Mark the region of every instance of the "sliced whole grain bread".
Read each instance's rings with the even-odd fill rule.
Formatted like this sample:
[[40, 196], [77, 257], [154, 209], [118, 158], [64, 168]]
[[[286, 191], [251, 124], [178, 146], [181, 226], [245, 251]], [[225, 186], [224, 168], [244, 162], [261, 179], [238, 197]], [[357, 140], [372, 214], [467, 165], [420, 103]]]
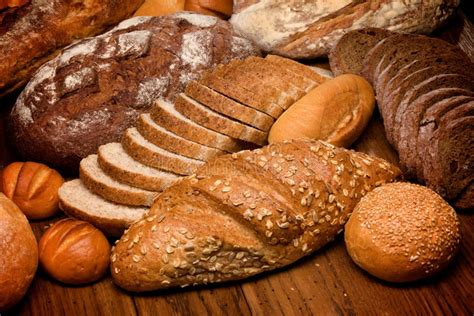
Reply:
[[79, 179], [66, 182], [62, 185], [58, 192], [59, 198], [59, 206], [66, 214], [72, 217], [89, 222], [104, 232], [107, 236], [120, 237], [125, 229], [126, 229], [133, 223], [142, 219], [149, 210], [149, 208], [143, 207], [135, 207], [118, 204], [110, 202], [91, 192], [87, 189]]
[[104, 172], [114, 179], [123, 183], [139, 188], [151, 191], [161, 191], [168, 187], [181, 177], [178, 175], [161, 170], [149, 167], [135, 160], [129, 155], [125, 151], [120, 143], [109, 143], [99, 147], [98, 152], [98, 161], [100, 166]]
[[228, 98], [207, 87], [202, 85], [195, 81], [191, 81], [187, 86], [185, 90], [186, 95], [195, 100], [205, 105], [215, 111], [263, 131], [268, 132], [275, 121], [271, 116]]
[[155, 145], [147, 140], [140, 134], [136, 128], [128, 128], [122, 138], [122, 146], [128, 154], [136, 160], [150, 167], [156, 168], [181, 175], [191, 175], [196, 169], [204, 164], [203, 161], [190, 158], [170, 152], [160, 147]]
[[374, 46], [380, 41], [389, 36], [393, 35], [394, 33], [384, 29], [376, 28], [362, 28], [364, 29], [353, 30], [348, 32], [342, 36], [330, 52], [329, 55], [329, 61], [331, 69], [336, 76], [346, 73], [360, 75], [363, 67], [363, 62], [369, 51]]
[[265, 59], [275, 64], [284, 68], [289, 71], [294, 73], [298, 75], [302, 75], [307, 78], [314, 82], [314, 87], [308, 87], [307, 91], [308, 91], [317, 86], [327, 81], [326, 77], [322, 76], [314, 71], [309, 67], [290, 59], [275, 55], [268, 54]]
[[474, 97], [466, 96], [455, 96], [438, 102], [434, 104], [429, 108], [428, 108], [419, 124], [416, 151], [417, 149], [420, 159], [417, 170], [418, 179], [424, 179], [424, 175], [425, 165], [428, 165], [430, 145], [434, 142], [433, 138], [443, 116], [457, 107], [470, 102], [474, 102]]
[[105, 199], [116, 203], [133, 206], [151, 206], [158, 193], [153, 191], [149, 191], [130, 186], [117, 181], [106, 174], [101, 168], [98, 162], [98, 158], [96, 154], [83, 158], [80, 163], [80, 179], [89, 191], [100, 196]]
[[198, 81], [199, 83], [212, 89], [228, 97], [245, 105], [268, 114], [274, 118], [278, 118], [283, 113], [284, 109], [273, 101], [260, 96], [257, 98], [254, 92], [251, 90], [254, 83], [250, 83], [250, 88], [244, 88], [239, 85], [236, 85], [234, 81], [222, 77], [217, 75], [212, 71], [204, 74]]
[[190, 98], [184, 94], [180, 94], [175, 101], [175, 108], [179, 112], [195, 122], [205, 127], [228, 136], [248, 142], [263, 146], [267, 140], [268, 134], [252, 127], [244, 124], [222, 115], [216, 112], [195, 100]]
[[149, 113], [141, 114], [137, 122], [136, 127], [141, 135], [150, 142], [166, 150], [186, 157], [204, 161], [206, 161], [213, 157], [224, 154], [226, 153], [221, 150], [199, 144], [181, 137], [169, 131], [157, 124], [151, 117]]
[[432, 160], [431, 171], [426, 173], [426, 180], [428, 186], [438, 192], [444, 197], [449, 200], [455, 200], [474, 180], [474, 112], [474, 102], [469, 105], [464, 105], [467, 111], [460, 115], [460, 119], [452, 119], [445, 122], [442, 121], [440, 126], [437, 131], [437, 137], [431, 147], [433, 153], [437, 159]]
[[232, 153], [249, 147], [249, 145], [243, 142], [214, 131], [203, 127], [189, 119], [176, 110], [175, 105], [163, 100], [157, 100], [150, 114], [153, 120], [159, 125], [171, 132], [184, 138], [206, 146], [211, 147]]

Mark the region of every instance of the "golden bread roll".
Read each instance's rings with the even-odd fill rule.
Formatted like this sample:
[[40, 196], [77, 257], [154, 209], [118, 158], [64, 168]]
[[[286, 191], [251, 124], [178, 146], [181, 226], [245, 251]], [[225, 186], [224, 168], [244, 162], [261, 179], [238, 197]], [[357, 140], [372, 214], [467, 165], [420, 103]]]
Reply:
[[315, 88], [291, 106], [275, 123], [270, 131], [269, 138], [269, 143], [301, 138], [307, 138], [327, 141], [339, 147], [348, 147], [358, 138], [368, 124], [375, 105], [374, 91], [369, 83], [362, 77], [350, 74], [345, 74], [328, 81]]
[[0, 295], [0, 312], [5, 311], [20, 301], [25, 294], [36, 272], [38, 260], [38, 250], [35, 237], [26, 218], [19, 208], [10, 200], [0, 193]]
[[134, 16], [158, 16], [170, 14], [180, 11], [184, 10], [185, 0], [146, 0], [138, 10], [134, 14]]
[[59, 204], [58, 190], [64, 182], [63, 177], [55, 170], [43, 164], [32, 162], [14, 162], [6, 167], [3, 171], [1, 179], [2, 185], [0, 185], [4, 194], [13, 201], [21, 209], [28, 219], [41, 219], [49, 217], [55, 214], [59, 211], [58, 202]]
[[454, 209], [437, 194], [428, 188], [418, 185], [398, 182], [384, 185], [375, 189], [362, 198], [355, 208], [348, 222], [345, 226], [345, 241], [348, 252], [357, 265], [371, 274], [381, 279], [392, 282], [407, 282], [431, 276], [446, 267], [453, 258], [459, 248], [461, 238], [460, 231], [460, 224]]
[[185, 6], [185, 10], [198, 12], [203, 14], [216, 16], [224, 19], [229, 18], [232, 14], [232, 9], [233, 7], [232, 0], [186, 0]]
[[39, 257], [41, 265], [46, 272], [54, 278], [66, 284], [83, 284], [93, 282], [101, 278], [108, 269], [109, 265], [110, 250], [110, 246], [106, 238], [100, 231], [90, 224], [86, 222], [68, 218], [59, 221], [49, 228], [42, 237], [39, 243]]

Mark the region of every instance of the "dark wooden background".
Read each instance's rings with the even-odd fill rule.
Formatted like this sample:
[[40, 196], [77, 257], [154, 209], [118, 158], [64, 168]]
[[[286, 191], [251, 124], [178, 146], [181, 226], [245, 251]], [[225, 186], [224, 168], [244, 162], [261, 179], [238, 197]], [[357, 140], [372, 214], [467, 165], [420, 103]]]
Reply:
[[[145, 294], [126, 293], [115, 286], [109, 275], [99, 282], [92, 285], [77, 287], [66, 286], [56, 282], [39, 270], [25, 298], [8, 314], [33, 315], [213, 315], [358, 315], [372, 314], [377, 315], [474, 315], [474, 217], [466, 213], [459, 213], [462, 225], [463, 240], [461, 251], [449, 268], [433, 278], [423, 281], [399, 285], [382, 282], [370, 276], [356, 266], [346, 252], [342, 236], [321, 250], [289, 267], [239, 282], [196, 288], [170, 290]], [[397, 163], [398, 157], [386, 140], [380, 119], [377, 112], [365, 133], [353, 148]], [[0, 168], [15, 159], [8, 145], [5, 127], [6, 117], [14, 98], [0, 100]], [[33, 222], [32, 226], [37, 239], [55, 219], [47, 221]], [[455, 32], [447, 32], [440, 35], [455, 42], [460, 36]]]

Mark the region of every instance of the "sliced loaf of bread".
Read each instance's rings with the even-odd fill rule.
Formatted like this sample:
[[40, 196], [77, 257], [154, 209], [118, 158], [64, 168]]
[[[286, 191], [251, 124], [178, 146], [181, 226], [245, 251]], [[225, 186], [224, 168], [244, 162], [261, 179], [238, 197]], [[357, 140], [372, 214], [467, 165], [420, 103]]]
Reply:
[[125, 229], [126, 229], [133, 223], [142, 219], [149, 209], [146, 207], [135, 207], [112, 203], [89, 191], [78, 178], [64, 183], [59, 190], [59, 207], [68, 215], [89, 222], [104, 232], [107, 236], [120, 237]]
[[152, 143], [166, 150], [186, 157], [204, 161], [208, 161], [210, 159], [219, 155], [225, 154], [225, 152], [221, 150], [203, 145], [186, 139], [169, 131], [157, 124], [151, 117], [149, 113], [145, 114], [141, 114], [136, 125], [136, 128], [143, 137]]
[[136, 128], [128, 128], [122, 138], [122, 146], [128, 154], [136, 160], [148, 166], [182, 175], [191, 175], [196, 169], [204, 164], [204, 162], [199, 160], [188, 158], [181, 155], [175, 154], [155, 145], [147, 140], [140, 134]]
[[127, 154], [123, 147], [120, 143], [109, 143], [99, 147], [98, 152], [98, 161], [102, 170], [114, 179], [123, 183], [139, 188], [152, 191], [161, 191], [168, 187], [181, 177], [176, 174], [149, 167], [137, 161]]
[[117, 181], [106, 174], [101, 168], [98, 162], [98, 156], [94, 154], [83, 159], [80, 163], [80, 178], [84, 185], [92, 192], [107, 200], [121, 204], [135, 206], [151, 206], [158, 193], [153, 191], [149, 191], [130, 186]]
[[175, 134], [187, 139], [209, 147], [220, 149], [232, 153], [248, 147], [248, 144], [201, 126], [180, 113], [172, 103], [162, 100], [158, 100], [150, 113], [153, 120], [159, 125]]
[[266, 55], [265, 59], [276, 65], [285, 69], [297, 75], [301, 75], [308, 79], [312, 81], [312, 84], [308, 82], [309, 86], [304, 90], [308, 91], [328, 80], [326, 77], [322, 76], [313, 70], [309, 67], [290, 59], [275, 55]]
[[271, 116], [235, 101], [195, 81], [190, 81], [185, 90], [186, 95], [195, 100], [205, 105], [211, 109], [222, 114], [254, 127], [265, 132], [269, 131], [275, 120]]
[[184, 94], [180, 94], [175, 101], [175, 108], [179, 112], [200, 125], [228, 136], [248, 142], [263, 146], [267, 140], [268, 134], [252, 127], [234, 120], [216, 112], [195, 100], [189, 97]]

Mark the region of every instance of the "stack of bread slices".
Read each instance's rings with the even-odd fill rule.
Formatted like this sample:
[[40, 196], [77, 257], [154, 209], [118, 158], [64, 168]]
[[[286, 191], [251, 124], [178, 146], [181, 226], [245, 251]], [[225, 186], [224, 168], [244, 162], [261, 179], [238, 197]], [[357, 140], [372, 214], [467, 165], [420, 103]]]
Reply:
[[110, 143], [100, 147], [98, 153], [83, 159], [80, 165], [80, 178], [65, 183], [60, 190], [60, 206], [67, 214], [93, 223], [110, 235], [117, 236], [132, 223], [142, 218], [159, 193], [181, 177], [193, 174], [196, 169], [212, 158], [224, 154], [264, 145], [267, 141], [268, 132], [276, 119], [292, 104], [327, 78], [304, 65], [284, 58], [270, 55], [265, 58], [251, 57], [245, 60], [235, 60], [206, 73], [200, 80], [190, 82], [184, 92], [172, 102], [158, 100], [150, 113], [140, 115], [135, 127], [127, 129], [120, 143]]

